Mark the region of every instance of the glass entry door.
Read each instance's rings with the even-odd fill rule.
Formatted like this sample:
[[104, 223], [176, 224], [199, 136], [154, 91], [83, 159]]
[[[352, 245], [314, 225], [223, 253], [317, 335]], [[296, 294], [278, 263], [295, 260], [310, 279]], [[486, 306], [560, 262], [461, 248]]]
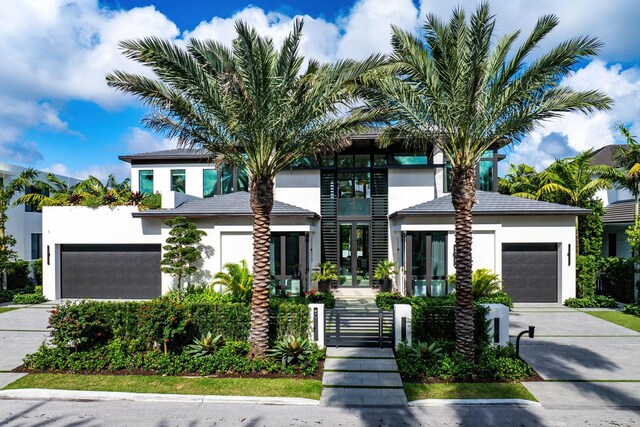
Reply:
[[340, 286], [371, 286], [370, 273], [370, 236], [368, 223], [342, 222], [340, 226], [339, 282]]

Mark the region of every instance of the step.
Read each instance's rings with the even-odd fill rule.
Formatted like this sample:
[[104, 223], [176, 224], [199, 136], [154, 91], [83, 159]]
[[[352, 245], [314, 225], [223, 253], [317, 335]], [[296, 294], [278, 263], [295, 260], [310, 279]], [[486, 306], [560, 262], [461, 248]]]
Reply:
[[355, 371], [388, 371], [397, 372], [398, 368], [395, 359], [363, 359], [341, 358], [328, 358], [325, 362], [324, 367], [325, 371], [338, 371], [342, 370]]
[[407, 399], [403, 389], [399, 388], [395, 389], [379, 388], [356, 388], [324, 387], [322, 394], [320, 404], [324, 406], [332, 406], [336, 407], [349, 406], [408, 406]]
[[386, 387], [397, 387], [401, 388], [403, 384], [399, 374], [395, 372], [330, 372], [324, 371], [322, 382], [324, 386], [349, 386]]
[[336, 357], [361, 358], [372, 358], [395, 359], [394, 351], [390, 348], [372, 348], [350, 347], [327, 347], [327, 358]]

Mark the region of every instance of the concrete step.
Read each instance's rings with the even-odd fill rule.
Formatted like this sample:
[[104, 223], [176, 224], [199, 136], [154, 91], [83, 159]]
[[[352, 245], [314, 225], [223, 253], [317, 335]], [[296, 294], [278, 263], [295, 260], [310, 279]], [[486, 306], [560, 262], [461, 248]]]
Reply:
[[349, 406], [404, 406], [408, 405], [406, 396], [403, 389], [399, 388], [395, 389], [377, 388], [354, 388], [324, 387], [322, 394], [320, 404], [324, 406], [346, 407]]
[[361, 358], [372, 358], [395, 359], [395, 358], [392, 348], [373, 348], [351, 347], [327, 347], [327, 358], [336, 357]]
[[390, 371], [397, 372], [398, 368], [395, 359], [362, 359], [340, 358], [328, 358], [325, 362], [324, 367], [325, 371], [339, 371], [343, 370], [356, 371]]
[[326, 386], [357, 386], [380, 387], [402, 387], [403, 384], [399, 374], [396, 372], [389, 373], [385, 372], [334, 372], [324, 371], [322, 383]]

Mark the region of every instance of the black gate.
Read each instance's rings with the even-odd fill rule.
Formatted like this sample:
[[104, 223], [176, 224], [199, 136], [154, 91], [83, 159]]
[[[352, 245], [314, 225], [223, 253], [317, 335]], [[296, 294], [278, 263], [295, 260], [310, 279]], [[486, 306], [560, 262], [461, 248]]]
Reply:
[[326, 346], [345, 347], [393, 347], [393, 312], [391, 311], [345, 308], [347, 309], [331, 309], [325, 310], [325, 342]]

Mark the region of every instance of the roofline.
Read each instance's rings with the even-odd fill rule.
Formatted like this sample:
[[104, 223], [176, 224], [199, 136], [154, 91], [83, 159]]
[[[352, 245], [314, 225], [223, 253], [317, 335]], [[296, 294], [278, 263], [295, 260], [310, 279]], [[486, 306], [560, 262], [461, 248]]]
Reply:
[[[203, 218], [226, 217], [252, 217], [254, 214], [238, 213], [219, 213], [215, 214], [209, 213], [175, 213], [171, 214], [170, 212], [149, 212], [141, 211], [139, 212], [133, 212], [131, 217], [138, 218], [171, 218], [181, 216], [191, 218]], [[273, 213], [272, 211], [271, 216], [293, 217], [320, 218], [320, 215], [314, 212], [306, 213]]]
[[146, 155], [143, 153], [138, 154], [124, 155], [119, 155], [118, 159], [131, 164], [134, 161], [139, 161], [139, 163], [175, 163], [178, 161], [193, 161], [201, 163], [210, 163], [208, 157], [204, 155], [191, 154], [187, 155], [176, 155], [172, 156], [164, 155]]
[[[572, 212], [544, 211], [520, 210], [513, 210], [489, 212], [484, 211], [482, 212], [472, 212], [472, 216], [499, 216], [503, 215], [518, 216], [585, 216], [590, 214], [591, 210], [579, 208], [580, 209]], [[409, 212], [403, 213], [399, 211], [389, 214], [389, 219], [401, 217], [435, 216], [455, 216], [454, 212], [443, 211], [437, 212]]]

